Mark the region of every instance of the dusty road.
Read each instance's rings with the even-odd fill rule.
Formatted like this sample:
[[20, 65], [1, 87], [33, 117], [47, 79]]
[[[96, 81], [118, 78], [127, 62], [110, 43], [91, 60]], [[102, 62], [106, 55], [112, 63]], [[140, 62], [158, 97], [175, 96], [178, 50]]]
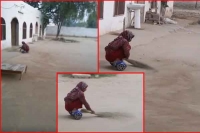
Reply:
[[[142, 75], [136, 74], [138, 75], [118, 75], [115, 77], [108, 77], [97, 79], [73, 79], [65, 77], [59, 76], [58, 93], [58, 127], [60, 132], [63, 131], [105, 131], [142, 131], [142, 124], [143, 120], [142, 115], [142, 99], [143, 101], [142, 92]], [[79, 81], [85, 81], [89, 85], [88, 89], [85, 94], [86, 94], [86, 98], [90, 104], [92, 108], [97, 112], [95, 113], [107, 112], [107, 117], [103, 118], [96, 117], [91, 114], [83, 114], [82, 119], [78, 121], [73, 119], [69, 116], [68, 112], [65, 111], [64, 104], [64, 98], [69, 91], [74, 88]]]
[[[146, 90], [145, 94], [146, 98], [146, 131], [199, 131], [200, 119], [200, 88], [200, 81], [199, 83], [200, 75], [200, 60], [199, 56], [200, 46], [200, 25], [186, 26], [186, 28], [177, 28], [171, 24], [169, 29], [165, 28], [169, 26], [157, 27], [153, 26], [155, 29], [148, 28], [147, 31], [142, 34], [143, 31], [132, 31], [136, 34], [136, 38], [131, 43], [133, 47], [130, 58], [146, 63], [154, 68], [158, 71], [150, 71], [133, 67], [129, 67], [126, 71], [145, 71], [146, 75]], [[103, 49], [101, 52], [101, 71], [109, 71], [105, 68], [110, 65], [104, 60], [104, 54]], [[101, 37], [108, 40], [111, 35]], [[101, 48], [102, 50], [107, 42], [104, 42], [102, 46], [101, 42]], [[139, 38], [142, 41], [138, 41]]]
[[56, 72], [61, 71], [96, 71], [96, 66], [97, 62], [96, 57], [96, 52], [97, 44], [95, 40], [91, 39], [87, 39], [75, 38], [83, 41], [80, 43], [68, 43], [56, 42], [47, 40], [38, 42], [30, 45], [30, 49], [31, 49], [29, 54], [21, 54], [17, 51], [9, 50], [4, 50], [2, 54], [2, 58], [3, 62], [14, 63], [18, 63], [25, 64], [29, 67], [27, 73], [23, 76], [21, 81], [17, 80], [19, 79], [18, 75], [3, 75], [2, 78], [2, 130], [5, 131], [56, 131]]

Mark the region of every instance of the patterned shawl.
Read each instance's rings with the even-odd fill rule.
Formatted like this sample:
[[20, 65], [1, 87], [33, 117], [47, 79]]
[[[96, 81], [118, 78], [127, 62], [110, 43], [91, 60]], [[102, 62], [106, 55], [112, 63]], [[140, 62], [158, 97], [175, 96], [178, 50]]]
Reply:
[[84, 93], [86, 90], [88, 86], [85, 82], [79, 82], [75, 88], [69, 93], [67, 95], [65, 98], [66, 100], [66, 98], [71, 100], [72, 101], [77, 99], [83, 95], [84, 95]]
[[123, 32], [118, 36], [118, 37], [108, 44], [109, 45], [105, 47], [105, 51], [109, 53], [113, 51], [115, 51], [122, 48], [124, 52], [124, 53], [128, 58], [130, 54], [129, 52], [131, 48], [130, 44], [129, 43], [132, 39], [134, 37], [133, 33], [127, 30]]

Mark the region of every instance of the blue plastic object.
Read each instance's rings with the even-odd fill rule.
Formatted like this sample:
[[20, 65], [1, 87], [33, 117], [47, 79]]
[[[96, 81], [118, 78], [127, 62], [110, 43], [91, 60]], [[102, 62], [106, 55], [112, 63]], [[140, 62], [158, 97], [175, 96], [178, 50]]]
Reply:
[[80, 120], [82, 117], [82, 112], [79, 110], [75, 110], [77, 111], [72, 112], [73, 117], [77, 120]]
[[119, 71], [124, 71], [126, 69], [127, 65], [122, 61], [117, 61], [115, 64], [116, 69]]

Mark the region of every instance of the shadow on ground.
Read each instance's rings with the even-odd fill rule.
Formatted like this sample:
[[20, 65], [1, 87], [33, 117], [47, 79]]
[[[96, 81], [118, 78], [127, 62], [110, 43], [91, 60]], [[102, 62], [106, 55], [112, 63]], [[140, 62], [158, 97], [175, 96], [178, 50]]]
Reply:
[[[116, 119], [129, 118], [131, 116], [132, 118], [132, 115], [124, 113], [116, 112], [99, 112], [96, 114], [91, 115], [93, 114], [90, 115], [92, 116], [88, 116], [84, 115], [84, 114], [88, 114], [83, 112], [83, 116], [82, 117], [81, 119], [88, 119], [99, 118], [112, 119]], [[59, 115], [59, 119], [70, 119], [75, 120], [72, 116], [68, 115]]]
[[131, 64], [131, 66], [144, 69], [149, 70], [155, 70], [155, 69], [147, 64], [134, 60], [130, 59], [126, 60], [126, 61]]
[[124, 118], [129, 118], [131, 115], [132, 117], [132, 115], [124, 113], [116, 112], [100, 112], [96, 114], [96, 117], [101, 118], [107, 118], [111, 119]]
[[[72, 116], [68, 115], [59, 115], [59, 119], [68, 119], [75, 120]], [[87, 116], [83, 115], [81, 119], [81, 120], [86, 119], [94, 119], [96, 117], [94, 116]]]
[[2, 81], [10, 81], [15, 82], [17, 80], [18, 81], [20, 77], [20, 75], [18, 74], [7, 74], [3, 73], [1, 75], [2, 77]]
[[[134, 60], [127, 60], [128, 63], [130, 63], [126, 65], [129, 67], [133, 67], [141, 69], [150, 70], [157, 71], [155, 68], [149, 65], [142, 62], [141, 62]], [[107, 70], [111, 70], [112, 71], [116, 69], [112, 66], [110, 65], [102, 65], [101, 68], [103, 68]]]
[[59, 41], [67, 43], [79, 43], [79, 41], [71, 39], [59, 38], [54, 38], [51, 40], [58, 41]]
[[5, 51], [10, 52], [19, 52], [20, 50], [20, 48], [16, 46], [17, 47], [6, 48]]

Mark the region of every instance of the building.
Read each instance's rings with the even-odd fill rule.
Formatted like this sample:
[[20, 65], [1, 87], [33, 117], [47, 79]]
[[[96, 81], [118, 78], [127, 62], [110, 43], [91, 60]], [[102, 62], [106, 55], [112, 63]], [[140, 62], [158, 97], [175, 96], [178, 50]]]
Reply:
[[20, 46], [22, 41], [27, 42], [32, 42], [34, 38], [36, 38], [40, 36], [42, 36], [42, 25], [41, 21], [42, 17], [41, 12], [37, 9], [21, 1], [2, 1], [1, 4], [1, 26], [2, 30], [1, 47], [3, 49], [14, 46]]
[[[100, 33], [99, 34], [101, 35], [114, 31], [123, 29], [123, 22], [125, 18], [125, 25], [126, 27], [130, 26], [132, 19], [132, 17], [135, 15], [132, 13], [128, 11], [127, 5], [131, 3], [138, 3], [143, 4], [145, 5], [143, 10], [141, 10], [141, 22], [144, 22], [146, 12], [150, 9], [155, 12], [160, 13], [161, 5], [161, 1], [154, 2], [150, 1], [121, 1], [117, 0], [119, 1], [105, 1], [100, 3], [99, 29]], [[167, 8], [165, 13], [167, 17], [168, 15], [170, 18], [173, 12], [173, 1], [168, 1], [167, 3], [169, 7]], [[157, 10], [156, 8], [157, 6]]]

